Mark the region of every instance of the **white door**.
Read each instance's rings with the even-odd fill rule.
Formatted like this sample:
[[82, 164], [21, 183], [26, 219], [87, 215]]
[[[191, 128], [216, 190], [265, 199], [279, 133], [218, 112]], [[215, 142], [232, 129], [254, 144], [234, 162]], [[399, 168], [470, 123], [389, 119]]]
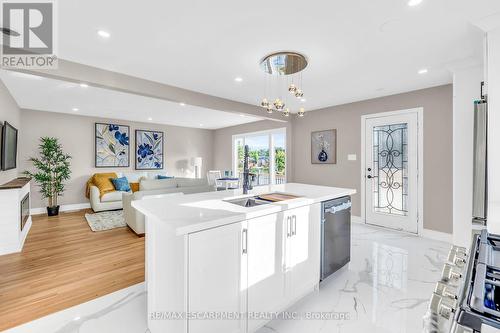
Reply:
[[284, 212], [284, 216], [285, 226], [289, 225], [288, 232], [285, 232], [286, 252], [287, 287], [289, 300], [295, 301], [303, 296], [313, 288], [319, 282], [320, 274], [320, 223], [321, 217], [319, 204], [288, 210]]
[[[279, 214], [272, 214], [248, 220], [248, 313], [271, 313], [275, 311], [281, 310], [287, 305], [286, 300], [284, 261], [284, 249], [283, 238], [284, 226]], [[264, 318], [255, 317], [248, 320], [248, 332], [252, 332], [264, 325], [268, 321]]]
[[399, 114], [369, 118], [365, 118], [365, 168], [364, 172], [365, 190], [365, 217], [367, 223], [409, 232], [417, 233], [418, 220], [418, 112], [403, 112]]
[[[189, 300], [188, 304], [190, 314], [207, 314], [214, 313], [228, 316], [246, 313], [247, 277], [247, 236], [246, 221], [215, 228], [189, 235], [189, 279], [188, 290]], [[231, 318], [207, 320], [201, 318], [188, 320], [188, 332], [193, 333], [218, 333], [223, 332], [246, 333], [246, 317], [239, 318], [235, 316]]]

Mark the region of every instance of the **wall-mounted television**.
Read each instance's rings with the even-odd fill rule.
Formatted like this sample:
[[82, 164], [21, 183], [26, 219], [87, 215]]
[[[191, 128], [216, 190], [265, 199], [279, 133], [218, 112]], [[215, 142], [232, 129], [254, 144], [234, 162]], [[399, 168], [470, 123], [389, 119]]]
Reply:
[[0, 161], [1, 169], [5, 171], [6, 170], [15, 169], [17, 166], [17, 148], [18, 134], [18, 130], [7, 122], [4, 122], [1, 138], [1, 157]]

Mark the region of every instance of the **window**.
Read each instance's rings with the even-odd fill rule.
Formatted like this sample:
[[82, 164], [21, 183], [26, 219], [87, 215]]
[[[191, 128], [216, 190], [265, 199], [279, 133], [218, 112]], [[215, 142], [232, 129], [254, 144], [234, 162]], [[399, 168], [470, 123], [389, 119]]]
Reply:
[[249, 146], [249, 171], [254, 174], [253, 181], [254, 186], [274, 184], [281, 184], [286, 182], [286, 128], [252, 133], [247, 133], [233, 136], [233, 173], [242, 179], [244, 148], [245, 144]]

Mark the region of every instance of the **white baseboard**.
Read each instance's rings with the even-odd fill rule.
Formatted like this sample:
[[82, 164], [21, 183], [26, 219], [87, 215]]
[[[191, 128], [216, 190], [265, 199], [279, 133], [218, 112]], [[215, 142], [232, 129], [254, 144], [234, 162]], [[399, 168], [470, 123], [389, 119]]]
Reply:
[[[78, 204], [74, 204], [62, 205], [60, 207], [60, 212], [74, 211], [91, 208], [90, 203], [82, 203]], [[33, 215], [37, 215], [44, 214], [47, 212], [46, 207], [42, 207], [40, 208], [31, 208], [30, 210], [30, 214]]]
[[453, 235], [451, 234], [437, 231], [423, 228], [419, 233], [419, 236], [430, 239], [449, 243], [451, 244], [453, 241]]
[[364, 224], [364, 222], [363, 222], [361, 217], [359, 216], [357, 216], [351, 215], [351, 222], [354, 223], [359, 223]]
[[[418, 236], [429, 239], [441, 241], [449, 243], [452, 243], [453, 238], [452, 234], [436, 231], [423, 228], [418, 234]], [[359, 223], [364, 224], [364, 222], [360, 216], [356, 216], [352, 215], [351, 218], [351, 222], [354, 223]]]

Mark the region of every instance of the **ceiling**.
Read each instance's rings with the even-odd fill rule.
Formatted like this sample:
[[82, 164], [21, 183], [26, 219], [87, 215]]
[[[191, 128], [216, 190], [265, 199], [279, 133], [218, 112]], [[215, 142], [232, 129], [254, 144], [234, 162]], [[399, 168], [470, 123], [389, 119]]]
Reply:
[[252, 122], [260, 120], [260, 118], [186, 105], [182, 106], [176, 103], [154, 98], [90, 86], [82, 88], [79, 84], [15, 72], [0, 70], [0, 78], [5, 84], [20, 107], [26, 109], [82, 115], [124, 120], [162, 124], [209, 129], [215, 129]]
[[[250, 104], [258, 104], [264, 93], [265, 74], [258, 67], [259, 60], [265, 55], [278, 50], [302, 51], [310, 61], [302, 76], [306, 102], [297, 102], [291, 107], [303, 106], [309, 110], [449, 83], [453, 79], [447, 68], [448, 64], [467, 59], [482, 62], [482, 32], [468, 22], [475, 19], [500, 11], [500, 0], [424, 0], [419, 6], [409, 7], [406, 0], [360, 0], [342, 1], [338, 0], [309, 2], [288, 0], [240, 2], [232, 0], [206, 1], [199, 0], [138, 2], [118, 0], [66, 0], [58, 2], [59, 31], [58, 53], [61, 58]], [[97, 35], [98, 30], [109, 32], [110, 38], [103, 38]], [[428, 74], [416, 74], [422, 68], [428, 68]], [[241, 77], [243, 82], [235, 82], [235, 77]]]

